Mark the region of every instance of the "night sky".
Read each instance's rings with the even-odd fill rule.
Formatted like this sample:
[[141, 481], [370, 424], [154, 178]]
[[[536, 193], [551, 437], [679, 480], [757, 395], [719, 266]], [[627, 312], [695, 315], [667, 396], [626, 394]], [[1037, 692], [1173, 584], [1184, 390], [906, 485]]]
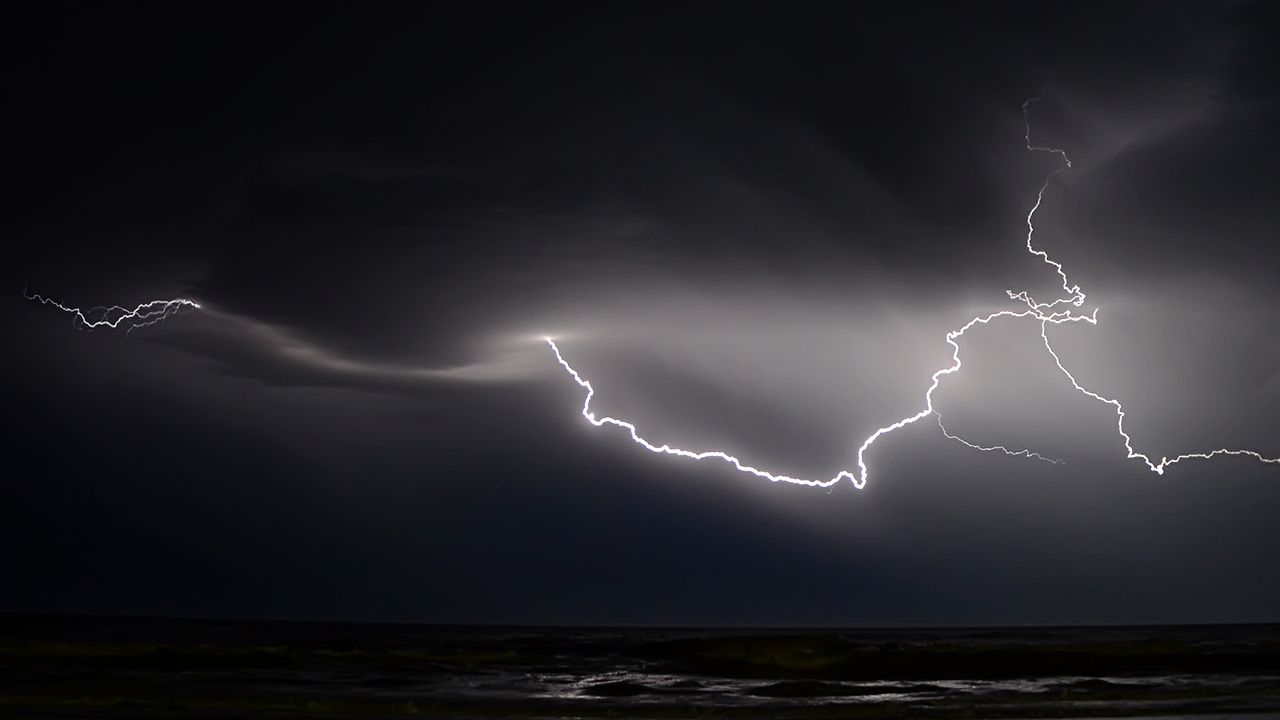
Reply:
[[[918, 410], [931, 373], [951, 362], [944, 334], [977, 314], [1011, 307], [1006, 288], [1052, 297], [1058, 278], [1024, 249], [1026, 214], [1055, 158], [1025, 149], [1022, 102], [1046, 90], [1031, 112], [1033, 141], [1066, 149], [1075, 166], [1049, 183], [1035, 237], [1086, 291], [1100, 322], [1052, 329], [1055, 348], [1084, 384], [1123, 401], [1135, 447], [1156, 457], [1230, 445], [1280, 456], [1280, 5], [1264, 3], [775, 3], [586, 3], [362, 5], [44, 4], [3, 24], [6, 148], [4, 481], [0, 512], [0, 610], [471, 623], [841, 626], [1280, 621], [1280, 468], [1237, 457], [1177, 464], [1160, 477], [1126, 456], [1112, 409], [1077, 393], [1051, 363], [1031, 320], [992, 325], [964, 336], [964, 367], [934, 394], [949, 429], [976, 442], [1030, 448], [1065, 461], [1061, 466], [962, 448], [926, 419], [875, 443], [867, 488], [815, 489], [757, 480], [722, 465], [654, 455], [580, 417], [582, 395], [540, 339], [549, 334], [597, 390], [597, 409], [636, 422], [654, 441], [727, 450], [762, 468], [822, 479], [852, 466], [857, 447], [874, 429]], [[23, 299], [24, 288], [80, 307], [190, 296], [205, 308], [129, 333], [77, 328], [68, 315]]]

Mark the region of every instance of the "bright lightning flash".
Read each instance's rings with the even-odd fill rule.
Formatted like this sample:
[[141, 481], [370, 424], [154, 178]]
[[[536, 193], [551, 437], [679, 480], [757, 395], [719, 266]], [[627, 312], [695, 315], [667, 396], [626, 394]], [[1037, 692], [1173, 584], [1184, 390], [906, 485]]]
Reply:
[[[1097, 325], [1097, 307], [1087, 314], [1079, 310], [1087, 297], [1080, 287], [1071, 283], [1062, 264], [1034, 246], [1034, 218], [1054, 177], [1073, 167], [1070, 159], [1063, 149], [1032, 144], [1029, 109], [1044, 93], [1023, 103], [1026, 150], [1056, 155], [1061, 162], [1044, 180], [1026, 217], [1025, 249], [1057, 272], [1064, 295], [1048, 302], [1037, 302], [1027, 291], [1005, 291], [1009, 299], [1020, 303], [1026, 309], [1004, 310], [976, 317], [944, 336], [952, 351], [952, 364], [933, 373], [921, 410], [875, 430], [857, 449], [855, 470], [843, 470], [826, 480], [804, 479], [766, 471], [747, 464], [732, 454], [719, 450], [692, 451], [665, 444], [657, 445], [643, 437], [633, 423], [608, 416], [600, 417], [590, 408], [595, 388], [566, 361], [553, 338], [545, 338], [557, 361], [586, 393], [581, 413], [594, 426], [612, 425], [628, 431], [632, 440], [649, 451], [697, 460], [720, 460], [742, 472], [772, 481], [827, 488], [846, 478], [861, 490], [870, 476], [865, 454], [879, 438], [933, 415], [945, 437], [973, 449], [1059, 464], [1063, 461], [1026, 449], [1014, 450], [1003, 445], [981, 446], [949, 432], [933, 404], [933, 395], [944, 377], [958, 372], [962, 367], [959, 340], [970, 328], [1002, 319], [1031, 319], [1039, 322], [1042, 341], [1054, 364], [1079, 393], [1115, 408], [1117, 429], [1130, 459], [1140, 459], [1151, 471], [1162, 475], [1166, 468], [1181, 461], [1231, 455], [1250, 457], [1263, 463], [1280, 464], [1280, 457], [1267, 457], [1254, 450], [1225, 448], [1161, 458], [1159, 462], [1133, 448], [1131, 438], [1124, 428], [1125, 413], [1120, 402], [1085, 388], [1066, 367], [1049, 341], [1048, 326], [1079, 322]], [[119, 329], [123, 325], [130, 331], [160, 322], [174, 314], [202, 308], [198, 302], [184, 298], [153, 300], [128, 308], [121, 306], [98, 306], [83, 310], [25, 290], [23, 296], [72, 315], [78, 327]]]
[[1084, 322], [1095, 326], [1097, 322], [1097, 307], [1087, 314], [1077, 310], [1083, 306], [1086, 296], [1079, 286], [1071, 284], [1063, 266], [1033, 244], [1034, 218], [1053, 179], [1073, 165], [1064, 149], [1034, 145], [1031, 139], [1030, 107], [1043, 97], [1043, 93], [1022, 104], [1027, 151], [1053, 154], [1061, 160], [1060, 165], [1046, 176], [1026, 217], [1026, 250], [1054, 269], [1061, 280], [1064, 295], [1049, 302], [1038, 302], [1025, 291], [1005, 291], [1009, 298], [1023, 304], [1026, 309], [1001, 311], [973, 318], [960, 327], [947, 333], [944, 340], [952, 347], [952, 364], [935, 372], [924, 395], [924, 407], [917, 412], [876, 430], [861, 443], [856, 454], [857, 472], [842, 470], [829, 479], [805, 479], [766, 471], [744, 463], [738, 457], [720, 450], [691, 451], [666, 444], [657, 445], [643, 437], [633, 423], [608, 416], [600, 417], [590, 407], [595, 392], [592, 384], [566, 361], [553, 338], [545, 338], [557, 361], [586, 393], [581, 413], [594, 426], [612, 425], [627, 430], [633, 442], [652, 452], [699, 460], [718, 460], [730, 464], [738, 471], [773, 481], [816, 487], [829, 487], [847, 478], [859, 489], [865, 487], [869, 474], [865, 459], [866, 451], [881, 437], [933, 415], [945, 436], [973, 449], [1058, 463], [1063, 462], [1029, 450], [1012, 450], [1002, 445], [982, 446], [948, 432], [933, 404], [933, 395], [943, 377], [958, 372], [962, 366], [958, 341], [970, 328], [1000, 319], [1028, 318], [1039, 322], [1044, 346], [1060, 371], [1077, 391], [1091, 398], [1114, 407], [1117, 417], [1117, 430], [1131, 459], [1140, 459], [1151, 471], [1161, 475], [1168, 466], [1188, 459], [1205, 459], [1228, 455], [1248, 456], [1264, 463], [1280, 464], [1280, 458], [1266, 457], [1253, 450], [1224, 448], [1184, 454], [1154, 462], [1148, 455], [1135, 451], [1124, 425], [1125, 414], [1120, 401], [1097, 394], [1081, 385], [1063, 363], [1049, 341], [1048, 326], [1066, 323]]

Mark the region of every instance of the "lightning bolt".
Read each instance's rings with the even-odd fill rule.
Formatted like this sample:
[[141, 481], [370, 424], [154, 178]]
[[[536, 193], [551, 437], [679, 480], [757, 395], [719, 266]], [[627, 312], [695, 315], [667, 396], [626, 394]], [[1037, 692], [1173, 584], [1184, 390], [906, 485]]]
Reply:
[[630, 422], [607, 416], [599, 418], [591, 409], [591, 401], [594, 396], [594, 389], [591, 383], [580, 375], [563, 357], [558, 346], [553, 339], [548, 337], [544, 339], [550, 347], [560, 365], [565, 369], [576, 383], [586, 391], [582, 414], [589, 422], [597, 427], [609, 425], [621, 428], [628, 431], [633, 441], [651, 452], [678, 456], [696, 460], [715, 459], [731, 464], [740, 472], [771, 480], [815, 487], [829, 487], [847, 477], [857, 483], [857, 479], [847, 471], [842, 471], [829, 480], [812, 480], [771, 473], [745, 464], [735, 456], [718, 450], [704, 451], [693, 451], [676, 448], [666, 444], [656, 445], [640, 435], [636, 426]]
[[958, 436], [951, 434], [944, 425], [940, 414], [935, 411], [935, 417], [943, 435], [948, 438], [972, 449], [989, 452], [1000, 452], [1015, 457], [1025, 457], [1042, 461], [1052, 464], [1065, 464], [1064, 460], [1045, 456], [1040, 453], [1027, 449], [1013, 450], [1003, 445], [987, 446], [978, 445]]
[[24, 288], [24, 298], [54, 307], [73, 316], [77, 327], [118, 329], [122, 324], [127, 326], [127, 332], [142, 327], [153, 325], [175, 314], [188, 310], [201, 309], [201, 304], [185, 298], [147, 301], [129, 309], [119, 305], [107, 306], [96, 306], [86, 310], [76, 307], [67, 306], [56, 300], [33, 293], [28, 293]]
[[1114, 407], [1117, 418], [1117, 431], [1123, 440], [1127, 453], [1127, 459], [1139, 459], [1154, 473], [1162, 475], [1168, 466], [1189, 459], [1210, 459], [1217, 456], [1244, 456], [1251, 457], [1263, 463], [1280, 464], [1280, 458], [1267, 457], [1254, 450], [1221, 448], [1203, 452], [1185, 453], [1172, 458], [1164, 457], [1157, 464], [1146, 454], [1137, 451], [1133, 448], [1131, 438], [1124, 428], [1125, 412], [1122, 405], [1118, 400], [1103, 396], [1082, 386], [1064, 365], [1049, 341], [1046, 325], [1042, 324], [1041, 335], [1044, 345], [1057, 367], [1067, 378], [1075, 389], [1086, 396]]
[[[863, 441], [856, 454], [857, 475], [848, 470], [842, 470], [830, 479], [822, 480], [804, 479], [770, 472], [745, 464], [736, 457], [720, 450], [693, 451], [674, 447], [667, 444], [657, 445], [640, 435], [636, 426], [630, 422], [607, 416], [599, 418], [591, 408], [594, 391], [593, 385], [565, 360], [554, 338], [544, 338], [560, 364], [580, 387], [587, 390], [581, 414], [596, 427], [611, 425], [628, 430], [633, 441], [650, 451], [698, 460], [713, 459], [724, 461], [734, 466], [737, 470], [772, 481], [817, 487], [829, 487], [844, 479], [850, 479], [859, 490], [865, 486], [869, 473], [865, 460], [866, 451], [881, 437], [915, 423], [935, 413], [932, 394], [939, 386], [943, 377], [959, 371], [962, 366], [958, 339], [974, 326], [987, 324], [999, 318], [1036, 318], [1048, 323], [1082, 322], [1096, 323], [1094, 315], [1076, 315], [1066, 311], [1048, 314], [1036, 309], [1018, 310], [1005, 310], [974, 318], [958, 329], [947, 333], [946, 340], [953, 348], [951, 365], [935, 372], [924, 397], [925, 405], [921, 411], [878, 429]], [[950, 437], [978, 450], [1003, 452], [1013, 456], [1046, 458], [1030, 451], [1012, 451], [1002, 446], [981, 446], [946, 433]]]
[[1134, 450], [1130, 436], [1124, 429], [1125, 413], [1120, 401], [1105, 397], [1082, 386], [1065, 366], [1048, 340], [1049, 325], [1083, 322], [1096, 326], [1098, 308], [1086, 313], [1074, 310], [1082, 307], [1087, 297], [1078, 284], [1071, 284], [1063, 265], [1034, 245], [1035, 216], [1053, 179], [1073, 166], [1064, 149], [1033, 144], [1029, 109], [1045, 95], [1043, 91], [1022, 104], [1025, 144], [1028, 151], [1056, 155], [1061, 162], [1044, 179], [1026, 216], [1025, 246], [1029, 253], [1051, 267], [1060, 279], [1064, 295], [1048, 302], [1039, 302], [1026, 291], [1005, 290], [1008, 298], [1025, 306], [1024, 310], [1005, 310], [975, 317], [960, 327], [947, 333], [944, 340], [952, 347], [952, 364], [935, 372], [925, 393], [923, 409], [876, 430], [861, 443], [856, 454], [856, 473], [846, 469], [825, 480], [805, 479], [771, 472], [746, 464], [737, 457], [721, 450], [688, 450], [665, 444], [658, 445], [642, 436], [634, 423], [608, 416], [600, 417], [590, 408], [594, 393], [593, 385], [566, 361], [554, 339], [545, 338], [557, 361], [577, 384], [586, 391], [581, 413], [594, 427], [609, 425], [627, 430], [633, 442], [652, 452], [697, 460], [717, 460], [730, 464], [738, 471], [772, 481], [815, 487], [830, 487], [847, 478], [858, 489], [865, 487], [869, 474], [865, 456], [872, 445], [882, 437], [934, 415], [944, 436], [976, 450], [1029, 458], [1057, 464], [1063, 462], [1030, 450], [1012, 450], [1003, 445], [982, 446], [948, 432], [933, 404], [933, 395], [944, 377], [958, 372], [962, 366], [958, 340], [972, 327], [1004, 319], [1032, 319], [1038, 321], [1044, 345], [1059, 370], [1078, 392], [1115, 408], [1118, 430], [1130, 459], [1140, 459], [1153, 472], [1161, 476], [1168, 466], [1189, 459], [1209, 459], [1219, 456], [1248, 456], [1264, 463], [1280, 464], [1280, 458], [1267, 457], [1254, 450], [1221, 448], [1203, 452], [1187, 453], [1155, 462], [1147, 455]]

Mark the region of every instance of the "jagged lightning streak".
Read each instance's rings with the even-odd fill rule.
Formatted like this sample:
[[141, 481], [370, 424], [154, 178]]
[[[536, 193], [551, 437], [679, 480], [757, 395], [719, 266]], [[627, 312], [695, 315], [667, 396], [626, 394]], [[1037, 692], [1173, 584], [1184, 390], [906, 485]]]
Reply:
[[1071, 285], [1067, 275], [1062, 264], [1050, 258], [1047, 252], [1035, 248], [1033, 240], [1035, 230], [1034, 223], [1034, 216], [1043, 203], [1044, 196], [1054, 178], [1072, 167], [1072, 163], [1064, 149], [1034, 145], [1031, 140], [1030, 107], [1043, 98], [1044, 89], [1040, 94], [1024, 102], [1021, 107], [1024, 120], [1024, 139], [1027, 150], [1033, 152], [1043, 152], [1058, 156], [1062, 163], [1046, 176], [1037, 193], [1035, 202], [1028, 212], [1026, 219], [1027, 232], [1025, 240], [1025, 245], [1028, 252], [1041, 258], [1044, 263], [1052, 267], [1060, 278], [1067, 297], [1058, 299], [1048, 303], [1038, 303], [1025, 291], [1016, 292], [1006, 291], [1010, 299], [1022, 301], [1034, 310], [1050, 309], [1064, 303], [1077, 307], [1082, 306], [1086, 298], [1079, 285]]
[[1024, 457], [1038, 460], [1052, 464], [1065, 464], [1064, 460], [1045, 456], [1040, 453], [1027, 449], [1013, 450], [1003, 445], [987, 446], [978, 445], [958, 436], [951, 434], [944, 425], [940, 414], [935, 411], [935, 418], [943, 435], [948, 438], [972, 449], [989, 452], [999, 452], [1016, 457]]
[[629, 432], [633, 441], [651, 452], [667, 454], [698, 460], [714, 459], [729, 463], [739, 471], [770, 480], [817, 487], [830, 487], [846, 477], [858, 482], [849, 471], [842, 471], [830, 480], [810, 480], [775, 474], [745, 464], [736, 457], [718, 450], [706, 451], [692, 451], [672, 447], [666, 444], [656, 445], [640, 435], [635, 425], [626, 421], [607, 416], [599, 418], [591, 409], [591, 401], [594, 396], [594, 389], [591, 383], [580, 375], [563, 357], [558, 346], [553, 339], [545, 338], [560, 365], [565, 369], [576, 383], [586, 391], [582, 414], [589, 422], [598, 427], [610, 425], [622, 428]]
[[1263, 463], [1280, 464], [1280, 457], [1275, 458], [1267, 457], [1254, 450], [1220, 448], [1205, 452], [1185, 453], [1172, 458], [1164, 457], [1157, 464], [1147, 455], [1133, 449], [1131, 438], [1124, 428], [1125, 412], [1121, 403], [1117, 400], [1105, 397], [1082, 386], [1063, 364], [1060, 358], [1049, 342], [1046, 325], [1041, 326], [1041, 335], [1044, 345], [1057, 367], [1068, 379], [1075, 389], [1086, 396], [1112, 406], [1115, 410], [1117, 417], [1117, 431], [1123, 440], [1129, 459], [1139, 459], [1152, 471], [1161, 476], [1169, 465], [1190, 459], [1210, 459], [1216, 456], [1230, 455], [1251, 457]]
[[[1059, 370], [1077, 391], [1086, 396], [1113, 407], [1117, 417], [1117, 431], [1123, 440], [1128, 459], [1139, 459], [1154, 473], [1162, 475], [1168, 466], [1189, 459], [1210, 459], [1217, 456], [1247, 456], [1264, 463], [1280, 464], [1280, 457], [1267, 457], [1254, 450], [1242, 449], [1220, 448], [1204, 452], [1183, 453], [1172, 458], [1164, 457], [1157, 464], [1146, 454], [1133, 449], [1131, 436], [1124, 429], [1125, 411], [1117, 399], [1105, 397], [1082, 386], [1065, 366], [1049, 341], [1047, 329], [1049, 323], [1042, 317], [1040, 333], [1044, 345]], [[1044, 310], [1066, 302], [1079, 308], [1087, 297], [1078, 285], [1071, 285], [1062, 265], [1049, 257], [1047, 253], [1034, 247], [1033, 243], [1035, 211], [1040, 207], [1045, 192], [1054, 177], [1073, 166], [1064, 149], [1032, 145], [1029, 112], [1031, 105], [1043, 98], [1044, 90], [1039, 95], [1024, 102], [1022, 109], [1024, 117], [1025, 139], [1027, 150], [1057, 154], [1063, 163], [1047, 176], [1038, 193], [1036, 201], [1027, 218], [1028, 232], [1026, 238], [1026, 248], [1055, 269], [1068, 296], [1049, 303], [1037, 303], [1024, 291], [1017, 293], [1006, 291], [1010, 298], [1024, 301], [1031, 309]], [[1096, 308], [1091, 322], [1096, 325]]]
[[[694, 451], [673, 447], [668, 444], [657, 445], [640, 435], [636, 426], [630, 422], [607, 416], [599, 417], [590, 409], [595, 389], [581, 374], [566, 361], [553, 338], [545, 338], [559, 363], [586, 393], [581, 414], [595, 426], [611, 425], [628, 430], [633, 441], [650, 451], [698, 460], [715, 459], [729, 463], [742, 472], [773, 481], [817, 487], [829, 487], [844, 479], [850, 479], [859, 490], [865, 486], [869, 473], [864, 454], [880, 437], [915, 423], [934, 413], [933, 394], [940, 384], [943, 377], [957, 372], [962, 366], [958, 339], [977, 324], [985, 325], [998, 318], [1018, 318], [1035, 317], [1051, 323], [1078, 322], [1097, 322], [1093, 315], [1075, 315], [1066, 311], [1047, 315], [1033, 308], [1020, 311], [1005, 310], [974, 318], [958, 329], [947, 333], [946, 339], [953, 349], [951, 365], [934, 372], [930, 385], [925, 394], [925, 407], [917, 413], [875, 430], [858, 448], [856, 459], [858, 473], [844, 469], [828, 480], [804, 479], [770, 472], [745, 464], [735, 456], [719, 450]], [[981, 446], [947, 433], [949, 437], [975, 449], [1001, 452], [1013, 456], [1046, 458], [1030, 451], [1013, 451], [1001, 446]]]
[[1023, 102], [1024, 138], [1027, 151], [1053, 154], [1062, 162], [1046, 176], [1026, 217], [1027, 232], [1025, 242], [1026, 250], [1054, 269], [1066, 295], [1047, 302], [1038, 302], [1026, 291], [1005, 291], [1009, 299], [1021, 302], [1027, 309], [1019, 311], [1005, 310], [973, 318], [958, 329], [948, 332], [945, 339], [952, 347], [952, 364], [935, 372], [925, 393], [923, 409], [876, 430], [859, 445], [856, 457], [857, 473], [844, 469], [828, 480], [803, 479], [767, 471], [745, 464], [735, 456], [720, 450], [692, 451], [665, 444], [657, 445], [640, 435], [635, 424], [608, 416], [599, 417], [590, 409], [595, 389], [564, 358], [553, 338], [545, 338], [558, 362], [586, 392], [581, 414], [595, 426], [613, 425], [627, 430], [633, 442], [652, 452], [699, 460], [712, 459], [726, 462], [739, 471], [773, 481], [827, 488], [847, 478], [859, 489], [865, 487], [869, 472], [865, 459], [866, 452], [880, 437], [913, 424], [933, 413], [944, 436], [976, 450], [1030, 458], [1057, 464], [1063, 462], [1030, 450], [1012, 450], [1002, 445], [984, 446], [971, 442], [949, 432], [934, 408], [933, 395], [943, 377], [958, 372], [962, 366], [958, 341], [971, 327], [1005, 318], [1031, 318], [1039, 321], [1042, 340], [1055, 364], [1077, 391], [1114, 407], [1117, 414], [1117, 429], [1123, 440], [1130, 459], [1140, 459], [1155, 473], [1162, 474], [1169, 465], [1188, 459], [1205, 459], [1225, 455], [1249, 456], [1262, 462], [1280, 464], [1280, 458], [1270, 458], [1252, 450], [1222, 448], [1204, 452], [1183, 454], [1154, 463], [1147, 455], [1135, 451], [1123, 425], [1125, 413], [1120, 402], [1084, 388], [1065, 367], [1049, 342], [1047, 329], [1050, 324], [1082, 322], [1097, 325], [1097, 307], [1087, 314], [1071, 310], [1083, 306], [1086, 296], [1078, 284], [1071, 284], [1063, 265], [1034, 245], [1035, 217], [1054, 178], [1073, 166], [1064, 149], [1032, 144], [1029, 108], [1044, 97], [1043, 89], [1039, 95]]
[[200, 309], [201, 305], [193, 300], [182, 298], [149, 301], [139, 304], [132, 308], [126, 308], [118, 305], [93, 307], [86, 310], [65, 305], [56, 300], [33, 293], [28, 293], [24, 288], [24, 298], [51, 306], [72, 315], [77, 325], [92, 329], [104, 327], [117, 330], [122, 324], [127, 324], [127, 332], [142, 327], [153, 325], [175, 314], [188, 310]]

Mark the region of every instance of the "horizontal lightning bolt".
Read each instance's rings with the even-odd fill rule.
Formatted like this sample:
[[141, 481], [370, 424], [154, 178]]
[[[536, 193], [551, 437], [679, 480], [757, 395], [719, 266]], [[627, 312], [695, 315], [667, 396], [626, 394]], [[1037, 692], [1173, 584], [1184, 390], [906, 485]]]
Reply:
[[1206, 459], [1226, 455], [1249, 456], [1262, 462], [1280, 464], [1280, 458], [1270, 458], [1252, 450], [1222, 448], [1209, 451], [1184, 454], [1155, 463], [1146, 455], [1135, 451], [1123, 424], [1125, 414], [1119, 401], [1099, 395], [1081, 386], [1063, 364], [1049, 342], [1047, 329], [1050, 324], [1085, 322], [1092, 325], [1097, 324], [1097, 307], [1087, 314], [1071, 310], [1084, 304], [1086, 296], [1078, 284], [1071, 284], [1063, 265], [1034, 245], [1034, 218], [1053, 179], [1073, 165], [1064, 149], [1032, 144], [1029, 113], [1031, 106], [1043, 98], [1043, 89], [1039, 95], [1022, 103], [1027, 151], [1048, 153], [1060, 157], [1061, 163], [1045, 177], [1026, 216], [1027, 232], [1025, 242], [1026, 250], [1054, 269], [1060, 280], [1065, 296], [1046, 302], [1038, 302], [1026, 291], [1005, 291], [1009, 299], [1021, 302], [1027, 309], [1019, 311], [1005, 310], [974, 318], [946, 335], [946, 342], [952, 346], [952, 364], [935, 372], [925, 393], [923, 409], [876, 430], [859, 445], [856, 457], [857, 473], [845, 469], [826, 480], [803, 479], [767, 471], [743, 463], [738, 457], [720, 450], [690, 451], [666, 444], [658, 445], [643, 437], [633, 423], [608, 416], [598, 417], [591, 408], [595, 388], [565, 360], [553, 338], [545, 338], [558, 362], [586, 393], [581, 414], [596, 427], [611, 425], [627, 430], [633, 442], [652, 452], [699, 460], [718, 460], [728, 463], [741, 472], [773, 481], [816, 487], [829, 487], [846, 478], [861, 490], [870, 475], [865, 460], [866, 452], [879, 438], [934, 414], [944, 436], [976, 450], [1030, 458], [1057, 464], [1063, 462], [1030, 450], [1012, 450], [1002, 445], [982, 446], [952, 434], [943, 424], [933, 405], [933, 394], [944, 377], [958, 372], [962, 366], [958, 341], [971, 327], [998, 319], [1030, 318], [1039, 321], [1044, 344], [1058, 368], [1079, 392], [1116, 408], [1117, 429], [1123, 440], [1130, 459], [1140, 459], [1155, 473], [1162, 474], [1169, 465], [1188, 459]]
[[174, 314], [190, 309], [200, 309], [201, 305], [194, 301], [183, 298], [147, 301], [132, 308], [127, 308], [118, 305], [108, 306], [96, 306], [86, 310], [65, 305], [55, 300], [24, 290], [24, 298], [54, 307], [73, 316], [78, 325], [93, 329], [104, 327], [117, 330], [124, 323], [130, 332], [134, 329], [155, 324]]

